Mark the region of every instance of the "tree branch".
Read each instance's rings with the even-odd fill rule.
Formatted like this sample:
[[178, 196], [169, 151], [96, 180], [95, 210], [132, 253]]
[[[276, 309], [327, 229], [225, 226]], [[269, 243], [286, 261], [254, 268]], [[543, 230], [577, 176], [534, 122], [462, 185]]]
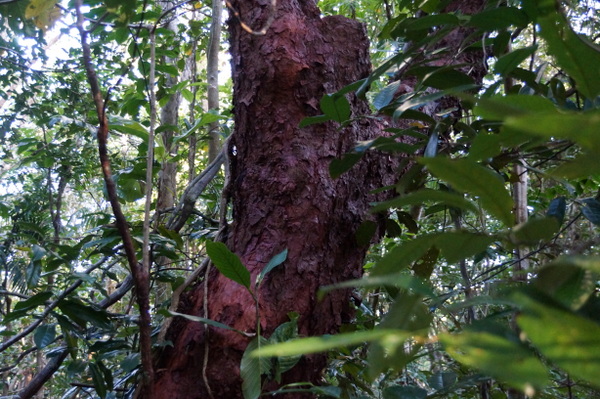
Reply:
[[108, 130], [108, 122], [105, 110], [106, 108], [95, 71], [92, 65], [91, 49], [87, 41], [88, 34], [83, 25], [84, 18], [81, 10], [82, 0], [76, 0], [77, 27], [80, 34], [83, 53], [83, 60], [88, 80], [91, 90], [99, 121], [99, 125], [97, 133], [99, 156], [108, 198], [112, 208], [118, 230], [122, 238], [127, 260], [132, 274], [137, 296], [137, 300], [140, 316], [140, 347], [142, 368], [144, 376], [142, 384], [147, 386], [147, 397], [152, 398], [154, 371], [152, 362], [151, 319], [149, 304], [149, 270], [142, 264], [138, 263], [135, 249], [129, 228], [119, 202], [115, 183], [112, 177], [111, 166], [107, 148]]

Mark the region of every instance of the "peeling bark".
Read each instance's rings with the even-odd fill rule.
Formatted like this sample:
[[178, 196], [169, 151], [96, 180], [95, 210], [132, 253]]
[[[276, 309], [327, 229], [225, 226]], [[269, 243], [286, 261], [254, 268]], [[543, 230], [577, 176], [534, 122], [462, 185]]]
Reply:
[[[350, 291], [333, 291], [320, 302], [315, 298], [318, 287], [360, 277], [367, 247], [356, 244], [355, 231], [366, 218], [369, 202], [379, 200], [369, 193], [374, 188], [392, 184], [397, 173], [396, 162], [386, 155], [370, 153], [341, 178], [331, 180], [328, 169], [331, 161], [352, 149], [356, 141], [372, 139], [382, 134], [382, 124], [372, 119], [359, 119], [343, 129], [333, 123], [297, 127], [303, 118], [320, 114], [319, 101], [324, 94], [335, 92], [348, 84], [367, 76], [370, 70], [369, 47], [364, 28], [359, 22], [337, 16], [321, 18], [319, 10], [313, 1], [281, 0], [271, 25], [264, 36], [249, 34], [236, 19], [230, 20], [230, 33], [234, 90], [235, 131], [229, 145], [231, 184], [228, 190], [233, 208], [233, 221], [224, 240], [230, 249], [239, 255], [254, 278], [274, 255], [287, 248], [289, 252], [287, 261], [269, 274], [260, 291], [261, 332], [268, 337], [277, 326], [288, 320], [287, 314], [292, 311], [300, 313], [299, 332], [302, 336], [336, 333], [341, 324], [351, 320], [352, 312], [348, 302]], [[156, 398], [209, 398], [201, 377], [206, 339], [209, 347], [207, 375], [214, 398], [241, 398], [240, 360], [249, 339], [235, 333], [211, 328], [209, 335], [204, 325], [175, 318], [166, 338], [174, 343], [157, 357]], [[243, 287], [225, 278], [213, 269], [209, 277], [208, 314], [203, 314], [204, 286], [199, 284], [181, 298], [179, 312], [208, 317], [246, 332], [256, 332], [255, 303]], [[248, 27], [258, 29], [270, 20], [270, 0], [238, 1], [230, 2]], [[294, 382], [319, 382], [326, 359], [322, 354], [304, 357], [300, 364], [283, 376], [283, 384]], [[370, 114], [366, 102], [349, 95], [353, 116]], [[457, 31], [441, 44], [454, 48], [464, 40], [466, 32]], [[451, 51], [445, 63], [477, 62], [466, 52], [464, 60]], [[448, 9], [461, 6], [481, 10], [482, 0], [471, 2], [453, 2]], [[304, 398], [312, 395], [287, 393], [286, 398]], [[476, 82], [483, 75], [481, 66], [474, 71]], [[448, 105], [440, 102], [434, 108], [444, 108]], [[266, 389], [275, 389], [277, 384], [271, 383]]]
[[[226, 243], [239, 256], [255, 277], [275, 253], [289, 249], [288, 260], [268, 276], [259, 293], [262, 332], [267, 336], [281, 323], [288, 321], [287, 314], [292, 311], [300, 313], [299, 333], [306, 336], [336, 332], [341, 323], [350, 321], [352, 313], [348, 303], [349, 291], [335, 291], [319, 303], [315, 292], [322, 286], [361, 276], [366, 247], [356, 244], [355, 232], [367, 213], [368, 203], [376, 199], [368, 191], [391, 182], [395, 165], [387, 156], [371, 154], [341, 178], [334, 180], [329, 177], [329, 163], [351, 149], [356, 141], [369, 139], [381, 134], [381, 125], [374, 120], [362, 119], [341, 130], [333, 123], [297, 128], [304, 117], [320, 114], [319, 98], [368, 75], [370, 69], [368, 41], [363, 27], [359, 22], [340, 17], [320, 18], [318, 7], [313, 2], [281, 1], [270, 29], [264, 36], [249, 35], [234, 19], [230, 25], [236, 130], [230, 143], [231, 195], [234, 217]], [[178, 319], [174, 321], [167, 337], [175, 344], [163, 353], [158, 362], [158, 376], [155, 387], [158, 398], [208, 398], [200, 377], [204, 350], [205, 329], [203, 325]], [[209, 338], [210, 348], [207, 375], [215, 398], [241, 398], [240, 359], [249, 340], [237, 334], [211, 328]], [[245, 289], [213, 271], [209, 279], [208, 317], [248, 332], [256, 330], [254, 302]], [[308, 381], [318, 383], [326, 358], [321, 355], [307, 357], [284, 377], [284, 382]], [[261, 26], [269, 17], [269, 3], [239, 1], [233, 4], [249, 26]], [[202, 315], [204, 288], [199, 285], [181, 299], [180, 312]], [[368, 104], [351, 97], [354, 116], [369, 114]], [[289, 398], [308, 395], [288, 394]]]

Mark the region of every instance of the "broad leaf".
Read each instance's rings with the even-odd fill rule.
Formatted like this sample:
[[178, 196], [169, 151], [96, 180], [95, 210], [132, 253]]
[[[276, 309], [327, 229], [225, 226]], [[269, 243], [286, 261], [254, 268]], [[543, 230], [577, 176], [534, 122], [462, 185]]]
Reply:
[[514, 223], [512, 214], [513, 202], [512, 198], [506, 189], [501, 177], [493, 171], [467, 159], [453, 160], [446, 158], [438, 157], [436, 158], [422, 158], [418, 161], [425, 165], [434, 175], [447, 182], [455, 189], [479, 197], [482, 206], [506, 225], [509, 226]]
[[409, 193], [394, 199], [377, 204], [372, 207], [371, 212], [378, 212], [393, 208], [400, 208], [404, 206], [422, 204], [431, 201], [441, 203], [448, 206], [470, 211], [474, 213], [478, 213], [477, 206], [462, 196], [452, 192], [428, 189], [421, 189], [421, 190]]
[[226, 245], [220, 242], [209, 242], [206, 243], [206, 251], [211, 260], [220, 272], [226, 277], [242, 285], [250, 291], [250, 273], [246, 267], [242, 263], [238, 256], [229, 250]]
[[599, 388], [598, 371], [600, 367], [600, 325], [590, 320], [564, 310], [546, 306], [531, 298], [521, 294], [515, 297], [516, 301], [522, 305], [522, 312], [517, 318], [518, 324], [526, 336], [544, 356], [570, 374], [572, 378], [582, 379]]
[[240, 376], [242, 379], [242, 390], [244, 399], [258, 399], [262, 392], [261, 383], [261, 376], [264, 374], [269, 374], [271, 371], [271, 363], [269, 358], [252, 356], [259, 349], [269, 342], [267, 339], [261, 336], [260, 336], [253, 339], [248, 345], [242, 357], [240, 368]]
[[276, 267], [282, 264], [287, 258], [288, 252], [287, 248], [281, 252], [275, 255], [268, 263], [263, 269], [257, 277], [256, 284], [259, 285], [267, 274]]
[[547, 373], [545, 367], [529, 348], [523, 344], [516, 341], [516, 337], [508, 339], [505, 334], [498, 334], [488, 331], [464, 331], [458, 334], [441, 334], [439, 338], [446, 350], [453, 358], [466, 365], [477, 369], [518, 389], [531, 392], [532, 388], [545, 386], [547, 382]]
[[409, 337], [409, 333], [393, 330], [371, 330], [366, 331], [347, 333], [342, 333], [335, 335], [329, 335], [318, 337], [301, 338], [281, 343], [265, 346], [255, 351], [250, 355], [253, 357], [265, 357], [274, 356], [278, 357], [299, 355], [315, 353], [348, 346], [353, 346], [376, 340], [387, 338], [392, 339], [399, 338], [403, 340]]
[[56, 324], [43, 324], [37, 328], [33, 336], [35, 345], [38, 349], [42, 349], [47, 346], [55, 340], [56, 334]]

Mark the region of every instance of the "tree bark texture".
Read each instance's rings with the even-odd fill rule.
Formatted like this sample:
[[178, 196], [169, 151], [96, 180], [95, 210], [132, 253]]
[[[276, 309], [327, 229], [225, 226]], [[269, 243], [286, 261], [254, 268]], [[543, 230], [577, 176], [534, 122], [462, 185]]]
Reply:
[[[352, 317], [348, 290], [335, 291], [319, 302], [315, 296], [319, 287], [360, 277], [367, 247], [358, 245], [355, 238], [356, 229], [365, 220], [369, 202], [378, 199], [368, 193], [373, 189], [392, 183], [396, 165], [387, 155], [370, 154], [339, 179], [331, 179], [328, 166], [332, 160], [351, 150], [357, 141], [371, 139], [381, 134], [381, 124], [371, 119], [361, 119], [342, 129], [334, 123], [297, 127], [303, 118], [320, 114], [319, 101], [324, 94], [335, 92], [348, 84], [367, 76], [370, 70], [369, 45], [364, 28], [360, 22], [336, 16], [322, 18], [314, 1], [280, 0], [274, 19], [265, 36], [252, 35], [244, 31], [236, 19], [229, 21], [234, 89], [235, 131], [229, 146], [231, 176], [228, 190], [233, 208], [233, 220], [225, 240], [229, 248], [238, 254], [254, 279], [273, 256], [287, 248], [289, 252], [287, 261], [268, 275], [259, 292], [262, 334], [268, 337], [277, 326], [287, 321], [289, 312], [299, 312], [299, 334], [305, 336], [333, 333]], [[208, 398], [202, 379], [202, 362], [207, 336], [209, 342], [208, 382], [215, 398], [241, 398], [240, 360], [249, 339], [232, 332], [211, 328], [208, 336], [204, 325], [176, 318], [167, 337], [175, 346], [166, 349], [158, 358], [157, 398]], [[208, 317], [247, 332], [256, 332], [255, 303], [244, 288], [213, 270], [209, 278]], [[244, 23], [258, 30], [269, 18], [271, 0], [231, 1]], [[302, 381], [318, 383], [326, 358], [320, 355], [306, 357], [293, 369], [284, 375], [284, 383]], [[202, 316], [204, 294], [203, 285], [199, 285], [181, 298], [180, 312]], [[369, 114], [368, 104], [350, 96], [354, 116]], [[311, 397], [307, 395], [288, 394], [287, 398]]]

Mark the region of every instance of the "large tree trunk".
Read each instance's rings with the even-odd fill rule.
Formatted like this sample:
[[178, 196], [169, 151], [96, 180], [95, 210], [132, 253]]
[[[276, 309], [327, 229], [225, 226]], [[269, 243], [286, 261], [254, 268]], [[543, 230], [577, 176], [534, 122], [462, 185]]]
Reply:
[[[288, 321], [287, 314], [292, 311], [300, 313], [299, 333], [305, 336], [336, 332], [341, 323], [350, 320], [349, 292], [340, 290], [329, 295], [322, 301], [317, 301], [316, 292], [319, 287], [360, 276], [367, 247], [356, 244], [355, 232], [365, 217], [369, 202], [376, 199], [368, 193], [373, 188], [388, 184], [393, 176], [393, 164], [387, 156], [368, 155], [348, 173], [336, 180], [331, 179], [328, 170], [330, 162], [351, 149], [356, 141], [372, 138], [381, 133], [380, 125], [372, 120], [362, 119], [341, 130], [332, 123], [299, 128], [298, 124], [305, 117], [319, 114], [320, 97], [366, 76], [370, 71], [369, 46], [363, 26], [359, 22], [339, 17], [322, 17], [313, 1], [280, 0], [274, 19], [265, 36], [250, 35], [236, 19], [230, 22], [231, 48], [234, 85], [235, 129], [230, 146], [231, 183], [229, 189], [234, 215], [226, 240], [228, 247], [238, 254], [254, 278], [272, 257], [286, 248], [290, 251], [287, 261], [268, 276], [260, 291], [260, 309], [263, 335], [267, 336], [281, 323]], [[201, 377], [206, 335], [205, 325], [178, 319], [173, 324], [167, 337], [175, 345], [163, 352], [157, 368], [156, 391], [159, 398], [202, 398], [209, 397]], [[210, 328], [207, 378], [215, 398], [242, 398], [238, 364], [249, 340], [233, 332]], [[247, 332], [255, 332], [256, 320], [253, 300], [243, 287], [212, 270], [209, 278], [208, 317]], [[270, 1], [232, 1], [245, 23], [258, 30], [269, 18]], [[322, 355], [308, 357], [284, 376], [284, 382], [307, 381], [318, 383], [325, 360]], [[204, 285], [199, 285], [181, 299], [180, 312], [196, 315], [203, 315]], [[368, 104], [351, 97], [353, 116], [369, 113]]]
[[[254, 278], [274, 255], [288, 248], [288, 260], [268, 276], [259, 293], [262, 335], [267, 336], [294, 311], [300, 314], [299, 333], [304, 336], [332, 333], [352, 317], [348, 291], [335, 291], [319, 302], [315, 294], [319, 287], [361, 276], [366, 247], [357, 244], [354, 233], [365, 219], [369, 202], [377, 199], [368, 193], [374, 188], [390, 184], [395, 175], [395, 163], [388, 156], [371, 153], [340, 178], [331, 180], [328, 169], [330, 162], [351, 149], [356, 141], [370, 139], [382, 134], [381, 125], [372, 119], [360, 119], [342, 129], [334, 123], [297, 127], [302, 118], [319, 114], [319, 98], [366, 76], [370, 69], [367, 38], [361, 23], [340, 17], [321, 18], [314, 1], [280, 0], [272, 23], [264, 36], [252, 35], [244, 30], [237, 19], [230, 20], [230, 33], [234, 90], [235, 131], [229, 145], [230, 185], [226, 191], [232, 202], [234, 219], [224, 239], [229, 248], [239, 255]], [[205, 398], [210, 396], [202, 378], [205, 347], [209, 347], [206, 377], [214, 398], [241, 398], [240, 360], [249, 340], [233, 332], [210, 328], [198, 323], [176, 318], [167, 337], [173, 344], [158, 359], [156, 390], [158, 398]], [[227, 279], [213, 269], [209, 277], [208, 294], [200, 284], [181, 298], [179, 312], [211, 318], [246, 332], [256, 332], [256, 317], [253, 299], [242, 286]], [[231, 1], [243, 22], [259, 31], [270, 18], [270, 0]], [[326, 358], [320, 355], [304, 357], [299, 365], [284, 375], [284, 383], [304, 381], [318, 383]], [[481, 9], [483, 0], [452, 2], [448, 8], [469, 13]], [[466, 62], [479, 64], [483, 57], [465, 53], [465, 58], [449, 51], [445, 64]], [[441, 44], [456, 48], [462, 43], [468, 32], [458, 29]], [[353, 116], [369, 114], [367, 104], [351, 96]], [[479, 82], [483, 73], [479, 66], [469, 71]], [[289, 394], [285, 398], [301, 398], [309, 395]], [[447, 108], [448, 103], [442, 102], [431, 108]], [[205, 294], [208, 299], [206, 315], [203, 311]]]

